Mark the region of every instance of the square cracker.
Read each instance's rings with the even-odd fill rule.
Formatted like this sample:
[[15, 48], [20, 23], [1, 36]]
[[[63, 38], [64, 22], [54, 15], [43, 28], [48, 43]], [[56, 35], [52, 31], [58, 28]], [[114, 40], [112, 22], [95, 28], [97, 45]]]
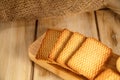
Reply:
[[105, 45], [101, 43], [97, 40], [93, 38], [87, 38], [80, 48], [76, 52], [71, 58], [68, 62], [68, 66], [79, 73], [80, 74], [88, 78], [88, 79], [92, 79], [98, 74], [102, 67], [110, 56], [111, 54], [111, 49], [106, 46]]
[[64, 48], [59, 55], [56, 61], [60, 64], [62, 65], [66, 65], [65, 64], [74, 53], [81, 45], [85, 39], [85, 35], [84, 37], [83, 35], [76, 32], [75, 31], [67, 43]]
[[107, 69], [104, 71], [99, 75], [98, 76], [98, 77], [94, 79], [96, 80], [120, 80], [120, 74], [118, 74], [110, 69]]
[[50, 52], [58, 39], [61, 33], [61, 31], [60, 30], [48, 29], [46, 32], [44, 39], [43, 39], [41, 44], [40, 47], [39, 52], [36, 56], [37, 59], [42, 59], [47, 60]]
[[49, 56], [49, 60], [54, 61], [62, 50], [68, 41], [72, 34], [72, 32], [67, 29], [64, 29], [61, 34], [59, 38], [52, 49]]

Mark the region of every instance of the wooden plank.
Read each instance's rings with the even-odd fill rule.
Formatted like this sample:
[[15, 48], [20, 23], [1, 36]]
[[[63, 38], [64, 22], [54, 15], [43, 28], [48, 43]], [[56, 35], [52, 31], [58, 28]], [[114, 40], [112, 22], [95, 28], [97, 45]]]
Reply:
[[[102, 42], [108, 46], [112, 49], [113, 53], [120, 55], [120, 15], [118, 15], [108, 10], [100, 10], [102, 11], [97, 11], [96, 15], [97, 15], [98, 26], [99, 30], [100, 38], [101, 42]], [[109, 64], [107, 67], [111, 68], [116, 71], [118, 70], [115, 68], [113, 68], [120, 65], [120, 64], [117, 63], [116, 65], [116, 62], [118, 58], [116, 55], [113, 55], [112, 59], [107, 63]], [[108, 66], [110, 65], [114, 65], [112, 66]]]
[[89, 12], [91, 13], [83, 13], [81, 14], [71, 15], [60, 17], [46, 18], [40, 20], [38, 24], [38, 32], [37, 36], [39, 36], [43, 34], [47, 28], [58, 28], [56, 29], [61, 28], [67, 28], [73, 31], [79, 32], [86, 35], [86, 36], [93, 37], [97, 38], [97, 35], [96, 26], [94, 12]]
[[118, 15], [108, 10], [100, 10], [102, 11], [97, 11], [97, 18], [100, 35], [100, 38], [102, 42], [111, 48], [112, 48], [113, 52], [120, 55], [120, 15]]
[[15, 21], [17, 22], [12, 22], [0, 23], [0, 48], [1, 46], [0, 51], [0, 80], [32, 80], [32, 63], [29, 59], [28, 54], [28, 46], [33, 42], [34, 38], [35, 22], [35, 21], [28, 22], [22, 21]]
[[[45, 32], [47, 28], [67, 28], [73, 31], [78, 32], [79, 32], [86, 35], [86, 36], [93, 37], [97, 38], [98, 40], [97, 33], [95, 19], [94, 12], [89, 12], [91, 13], [87, 13], [72, 15], [70, 15], [62, 17], [57, 17], [42, 19], [38, 22], [38, 30], [37, 37], [39, 37]], [[56, 76], [50, 72], [37, 65], [35, 65], [34, 70], [34, 80], [60, 80], [62, 79]]]

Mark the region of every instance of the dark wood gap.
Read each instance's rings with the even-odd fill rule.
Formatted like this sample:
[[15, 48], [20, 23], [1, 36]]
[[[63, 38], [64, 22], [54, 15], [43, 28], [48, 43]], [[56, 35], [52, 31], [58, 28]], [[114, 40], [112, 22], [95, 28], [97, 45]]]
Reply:
[[96, 26], [97, 32], [98, 40], [101, 41], [99, 28], [98, 23], [97, 15], [96, 11], [94, 11], [95, 19]]
[[31, 71], [31, 80], [35, 79], [34, 78], [34, 62], [31, 62], [32, 66]]
[[34, 38], [34, 42], [37, 38], [37, 34], [38, 26], [38, 20], [36, 20], [35, 25], [35, 29]]
[[104, 7], [106, 8], [98, 9], [101, 10], [109, 10], [111, 9]]
[[[37, 34], [38, 24], [38, 20], [36, 20], [35, 23], [35, 27], [34, 36], [34, 40], [33, 40], [34, 42], [37, 38]], [[31, 77], [32, 75], [31, 80], [34, 80], [34, 69], [35, 63], [33, 61], [32, 64], [31, 75]]]

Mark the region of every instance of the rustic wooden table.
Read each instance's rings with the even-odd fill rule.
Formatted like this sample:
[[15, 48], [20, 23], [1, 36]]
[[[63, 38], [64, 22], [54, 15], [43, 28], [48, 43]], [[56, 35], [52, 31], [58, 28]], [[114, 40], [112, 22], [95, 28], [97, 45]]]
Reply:
[[28, 56], [28, 46], [45, 32], [46, 29], [50, 27], [51, 29], [52, 27], [56, 28], [60, 27], [61, 28], [67, 28], [73, 31], [79, 32], [86, 35], [86, 36], [93, 37], [94, 37], [101, 41], [108, 46], [113, 49], [113, 52], [119, 54], [120, 56], [120, 15], [118, 15], [108, 10], [99, 10], [101, 11], [78, 14], [71, 16], [57, 17], [46, 19], [42, 19], [34, 21], [18, 21], [14, 22], [0, 23], [0, 80], [63, 80], [52, 73], [35, 64], [31, 61], [30, 60]]

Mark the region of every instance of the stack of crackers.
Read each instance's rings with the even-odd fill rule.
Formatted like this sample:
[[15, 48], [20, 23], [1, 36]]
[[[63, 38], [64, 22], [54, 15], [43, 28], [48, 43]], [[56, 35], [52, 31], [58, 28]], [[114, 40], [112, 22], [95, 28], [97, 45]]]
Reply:
[[36, 56], [36, 57], [39, 61], [39, 59], [45, 60], [51, 63], [58, 65], [71, 71], [77, 74], [81, 75], [90, 80], [120, 80], [120, 74], [115, 71], [109, 68], [105, 68], [105, 64], [111, 56], [112, 54], [112, 50], [105, 45], [100, 42], [97, 40], [96, 39], [87, 37], [77, 32], [73, 32], [67, 29], [60, 30], [48, 29], [46, 32], [45, 36], [40, 46], [39, 52]]

